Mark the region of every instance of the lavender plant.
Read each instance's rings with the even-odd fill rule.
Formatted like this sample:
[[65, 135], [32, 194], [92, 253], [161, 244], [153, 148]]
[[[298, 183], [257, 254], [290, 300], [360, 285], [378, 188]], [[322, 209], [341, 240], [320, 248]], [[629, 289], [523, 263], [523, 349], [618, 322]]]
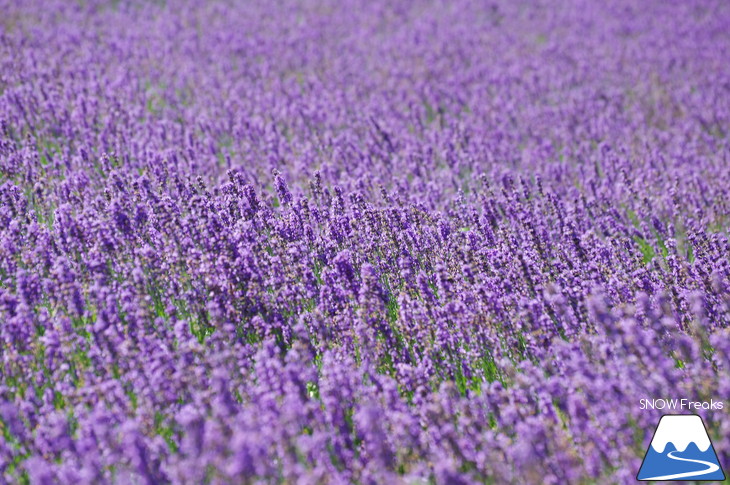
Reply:
[[[702, 401], [730, 396], [730, 162], [730, 4], [722, 0], [652, 1], [409, 1], [153, 2], [0, 0], [0, 483], [322, 483], [567, 484], [632, 483], [661, 411], [637, 411], [641, 398], [676, 396]], [[701, 410], [722, 463], [730, 464], [730, 413]]]

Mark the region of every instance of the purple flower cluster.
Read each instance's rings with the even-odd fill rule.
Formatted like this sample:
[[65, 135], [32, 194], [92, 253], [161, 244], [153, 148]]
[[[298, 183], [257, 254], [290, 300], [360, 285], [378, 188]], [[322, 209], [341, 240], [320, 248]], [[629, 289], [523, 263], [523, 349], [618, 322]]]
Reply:
[[[661, 411], [639, 411], [640, 398], [724, 399], [730, 394], [730, 4], [725, 0], [648, 1], [622, 0], [372, 2], [363, 0], [159, 2], [0, 0], [0, 483], [305, 483], [571, 484], [632, 482]], [[730, 464], [730, 412], [701, 410], [722, 463]]]

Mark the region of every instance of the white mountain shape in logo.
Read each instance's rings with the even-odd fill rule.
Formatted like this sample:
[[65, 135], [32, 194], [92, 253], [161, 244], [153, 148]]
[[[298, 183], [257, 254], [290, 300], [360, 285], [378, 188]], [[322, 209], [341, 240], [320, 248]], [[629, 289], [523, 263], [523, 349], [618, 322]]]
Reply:
[[667, 444], [671, 442], [679, 452], [684, 452], [690, 443], [695, 443], [701, 452], [705, 452], [711, 445], [711, 442], [700, 417], [696, 415], [666, 415], [660, 422], [651, 443], [651, 447], [658, 453], [663, 453]]
[[722, 481], [726, 479], [701, 417], [697, 415], [666, 415], [661, 418], [637, 475], [637, 481], [658, 481], [691, 480]]

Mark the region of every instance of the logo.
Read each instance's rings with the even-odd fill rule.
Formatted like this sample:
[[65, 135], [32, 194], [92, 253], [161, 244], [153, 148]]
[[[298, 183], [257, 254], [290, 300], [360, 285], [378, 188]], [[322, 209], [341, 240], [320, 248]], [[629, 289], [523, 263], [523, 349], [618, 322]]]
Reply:
[[681, 480], [722, 481], [726, 478], [720, 465], [715, 451], [701, 417], [697, 415], [664, 415], [660, 420], [637, 476], [638, 481]]

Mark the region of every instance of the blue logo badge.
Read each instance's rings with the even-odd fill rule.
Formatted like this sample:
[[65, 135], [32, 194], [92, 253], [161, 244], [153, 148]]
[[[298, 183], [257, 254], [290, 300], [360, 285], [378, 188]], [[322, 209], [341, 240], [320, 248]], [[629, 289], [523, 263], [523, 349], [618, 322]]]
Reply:
[[641, 467], [637, 475], [637, 480], [648, 481], [697, 480], [704, 481], [723, 481], [725, 476], [701, 417], [697, 415], [664, 415], [658, 424], [650, 445], [646, 453]]

